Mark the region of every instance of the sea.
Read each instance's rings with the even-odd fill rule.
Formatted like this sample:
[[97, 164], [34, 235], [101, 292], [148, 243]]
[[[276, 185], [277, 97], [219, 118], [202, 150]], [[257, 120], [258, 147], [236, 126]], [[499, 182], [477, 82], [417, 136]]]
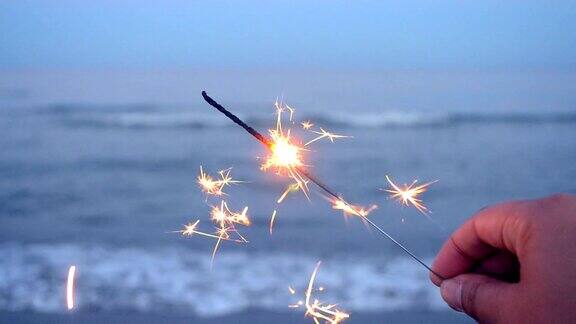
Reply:
[[[309, 196], [293, 192], [280, 205], [276, 201], [291, 179], [259, 168], [268, 153], [258, 141], [203, 101], [202, 90], [263, 134], [275, 126], [275, 101], [286, 103], [295, 110], [292, 122], [286, 119], [284, 125], [298, 142], [316, 136], [299, 123], [310, 120], [315, 131], [322, 129], [350, 137], [316, 141], [303, 153], [307, 170], [353, 204], [379, 206], [368, 217], [428, 264], [453, 230], [481, 208], [501, 201], [537, 198], [559, 192], [576, 193], [576, 70], [453, 70], [434, 70], [220, 69], [173, 69], [155, 70], [110, 69], [106, 70], [8, 70], [0, 72], [0, 320], [11, 314], [37, 314], [37, 321], [73, 313], [123, 313], [141, 319], [142, 314], [169, 314], [211, 321], [258, 312], [275, 314], [275, 323], [311, 322], [302, 308], [288, 308], [302, 299], [313, 269], [321, 261], [316, 281], [318, 299], [351, 313], [350, 323], [363, 314], [420, 313], [450, 313], [425, 269], [386, 238], [356, 217], [344, 217], [312, 183]], [[223, 199], [233, 211], [247, 206], [252, 225], [237, 227], [248, 243], [222, 242], [212, 262], [211, 257], [215, 239], [195, 235], [185, 238], [177, 232], [186, 224], [199, 220], [199, 229], [212, 233], [211, 206], [218, 206]], [[402, 184], [435, 181], [421, 197], [430, 213], [426, 215], [389, 197], [385, 175]], [[207, 197], [196, 184], [201, 165], [210, 175], [231, 167], [232, 178], [242, 181], [226, 188], [224, 197]], [[66, 278], [69, 265], [76, 265], [75, 309], [66, 309]], [[273, 210], [277, 211], [272, 234], [268, 228]], [[467, 322], [462, 316], [451, 321]]]

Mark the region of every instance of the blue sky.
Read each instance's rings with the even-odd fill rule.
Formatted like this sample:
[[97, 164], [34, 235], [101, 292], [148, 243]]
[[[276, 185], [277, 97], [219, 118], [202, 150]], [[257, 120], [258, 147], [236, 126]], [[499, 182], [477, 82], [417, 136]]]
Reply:
[[0, 0], [0, 68], [99, 68], [232, 67], [422, 68], [471, 67], [489, 68], [496, 67], [557, 68], [576, 67], [576, 2], [562, 1], [145, 1], [7, 1]]

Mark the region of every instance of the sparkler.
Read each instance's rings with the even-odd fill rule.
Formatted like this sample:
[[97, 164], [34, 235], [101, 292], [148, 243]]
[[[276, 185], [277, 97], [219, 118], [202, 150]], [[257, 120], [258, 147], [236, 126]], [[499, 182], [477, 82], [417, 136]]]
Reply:
[[401, 187], [397, 185], [392, 181], [388, 175], [385, 175], [386, 179], [390, 185], [392, 189], [385, 189], [385, 191], [391, 193], [390, 197], [396, 199], [401, 203], [407, 206], [411, 204], [419, 211], [423, 214], [428, 217], [429, 209], [423, 205], [423, 201], [417, 197], [426, 191], [431, 184], [437, 182], [437, 180], [433, 181], [420, 185], [416, 186], [418, 180], [414, 180], [410, 185], [405, 185]]
[[[300, 300], [295, 304], [289, 305], [290, 308], [298, 308], [304, 306], [306, 309], [306, 315], [311, 317], [316, 324], [320, 324], [321, 320], [331, 324], [337, 324], [348, 318], [349, 314], [336, 308], [337, 304], [324, 304], [316, 298], [313, 298], [314, 288], [314, 282], [321, 263], [322, 262], [318, 262], [310, 278], [305, 295], [305, 301]], [[290, 286], [288, 291], [293, 295], [297, 292]], [[319, 287], [316, 291], [324, 291], [323, 287]]]
[[70, 310], [73, 309], [74, 305], [74, 279], [75, 275], [76, 267], [77, 266], [73, 265], [69, 267], [67, 279], [66, 292], [67, 307], [69, 311]]
[[[340, 205], [352, 214], [360, 217], [383, 235], [389, 239], [406, 253], [432, 273], [440, 278], [444, 279], [403, 245], [395, 239], [371, 220], [347, 202], [319, 180], [313, 176], [304, 168], [305, 166], [301, 159], [301, 155], [304, 149], [290, 141], [290, 134], [289, 130], [284, 134], [280, 121], [281, 117], [282, 109], [276, 102], [277, 112], [277, 118], [276, 129], [269, 131], [271, 140], [267, 138], [244, 122], [210, 97], [203, 90], [202, 95], [207, 103], [219, 111], [260, 141], [267, 149], [271, 151], [271, 155], [263, 166], [271, 167], [273, 166], [277, 168], [278, 172], [285, 171], [293, 178], [303, 192], [307, 195], [308, 189], [305, 180], [307, 179], [315, 184], [332, 198]], [[332, 139], [339, 135], [330, 134], [333, 136], [325, 135], [321, 129], [320, 136]]]

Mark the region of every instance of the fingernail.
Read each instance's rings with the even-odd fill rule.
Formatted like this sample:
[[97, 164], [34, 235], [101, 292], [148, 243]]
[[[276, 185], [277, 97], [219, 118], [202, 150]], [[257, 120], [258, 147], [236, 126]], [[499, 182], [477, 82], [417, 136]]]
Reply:
[[460, 312], [463, 312], [461, 297], [462, 285], [460, 281], [453, 279], [448, 280], [444, 280], [441, 285], [441, 296], [450, 307]]

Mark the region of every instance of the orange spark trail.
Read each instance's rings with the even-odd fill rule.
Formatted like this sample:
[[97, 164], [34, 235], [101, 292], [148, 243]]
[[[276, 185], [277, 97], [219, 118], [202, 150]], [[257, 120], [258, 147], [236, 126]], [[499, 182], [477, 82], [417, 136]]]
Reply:
[[67, 281], [66, 293], [67, 305], [68, 310], [69, 310], [73, 309], [74, 305], [74, 279], [75, 275], [76, 267], [77, 266], [73, 265], [69, 267]]

